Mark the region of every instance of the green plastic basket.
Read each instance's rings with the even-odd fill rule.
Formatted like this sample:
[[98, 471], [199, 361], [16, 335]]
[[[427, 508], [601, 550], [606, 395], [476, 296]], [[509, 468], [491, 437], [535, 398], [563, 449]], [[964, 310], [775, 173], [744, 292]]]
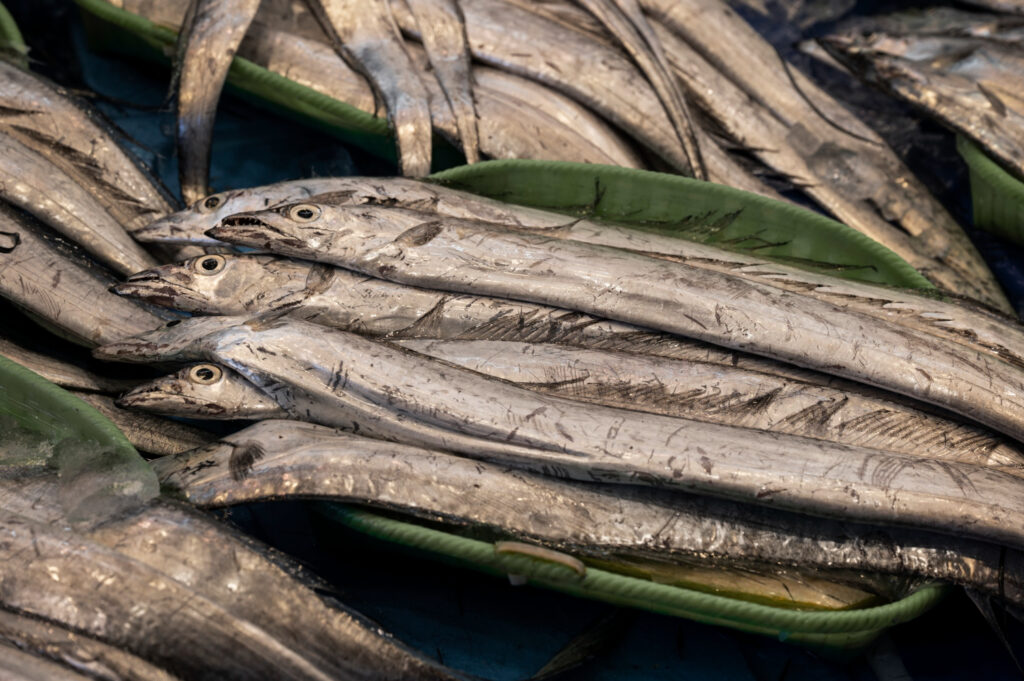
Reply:
[[[805, 209], [726, 187], [673, 175], [605, 166], [548, 161], [502, 160], [452, 168], [433, 174], [431, 180], [513, 203], [631, 223], [636, 227], [769, 257], [837, 276], [909, 288], [933, 288], [929, 282], [890, 250], [842, 224]], [[521, 574], [532, 584], [580, 596], [762, 634], [842, 654], [858, 652], [890, 626], [911, 620], [931, 608], [945, 592], [945, 586], [927, 585], [895, 603], [841, 612], [802, 612], [671, 586], [590, 567], [582, 580], [565, 568], [526, 557], [496, 554], [494, 545], [338, 504], [322, 504], [325, 513], [335, 521], [367, 535], [494, 575]], [[244, 59], [235, 58], [227, 81], [234, 92], [261, 106], [325, 130], [372, 153], [394, 160], [395, 153], [386, 122], [272, 73]], [[83, 10], [92, 47], [166, 61], [175, 32], [99, 0], [75, 0]], [[459, 161], [458, 153], [439, 142], [434, 166], [442, 168]]]
[[991, 159], [971, 141], [962, 135], [957, 135], [957, 150], [969, 167], [974, 219], [976, 226], [1018, 244], [1024, 244], [1024, 180], [1014, 176]]
[[10, 13], [4, 6], [0, 3], [0, 55], [5, 55], [23, 66], [27, 66], [27, 56], [28, 50], [19, 29]]

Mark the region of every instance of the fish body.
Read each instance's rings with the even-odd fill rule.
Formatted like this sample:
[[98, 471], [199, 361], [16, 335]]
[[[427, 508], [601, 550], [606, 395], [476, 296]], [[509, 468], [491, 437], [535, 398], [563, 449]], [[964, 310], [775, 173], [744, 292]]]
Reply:
[[71, 391], [80, 399], [91, 405], [117, 426], [137, 450], [156, 456], [163, 456], [183, 452], [210, 442], [214, 436], [198, 428], [148, 414], [142, 414], [121, 409], [111, 397], [97, 394]]
[[33, 214], [52, 228], [78, 244], [98, 260], [121, 274], [128, 274], [157, 264], [89, 192], [45, 157], [27, 147], [12, 136], [0, 133], [0, 198]]
[[200, 359], [223, 364], [241, 373], [294, 416], [369, 436], [448, 451], [562, 477], [665, 487], [693, 491], [813, 514], [908, 526], [1024, 546], [1024, 528], [1017, 526], [1020, 480], [987, 467], [924, 459], [754, 430], [586, 404], [542, 394], [353, 334], [295, 321], [210, 317], [186, 320], [172, 327], [98, 349], [98, 357], [139, 361]]
[[311, 7], [337, 50], [352, 67], [365, 75], [387, 107], [388, 117], [397, 140], [401, 174], [408, 176], [424, 176], [430, 173], [432, 148], [430, 114], [426, 90], [405, 48], [388, 4], [380, 0], [311, 0]]
[[1024, 441], [1024, 425], [1013, 397], [1024, 394], [1024, 383], [1015, 364], [957, 343], [810, 297], [730, 274], [580, 242], [554, 239], [478, 222], [436, 219], [399, 210], [373, 211], [370, 221], [367, 209], [310, 203], [236, 216], [223, 221], [210, 235], [230, 242], [339, 265], [370, 275], [416, 286], [510, 298], [560, 307], [693, 338], [829, 373], [905, 395], [958, 413]]
[[139, 383], [134, 380], [112, 378], [95, 373], [76, 364], [63, 361], [51, 356], [28, 349], [8, 339], [0, 338], [0, 355], [5, 357], [31, 370], [46, 379], [62, 387], [87, 392], [94, 392], [110, 394], [124, 392]]
[[214, 121], [218, 101], [235, 53], [259, 7], [260, 0], [193, 0], [186, 24], [179, 35], [178, 60], [176, 67], [177, 99], [177, 120], [176, 135], [179, 160], [179, 174], [182, 196], [187, 205], [209, 194], [208, 180]]

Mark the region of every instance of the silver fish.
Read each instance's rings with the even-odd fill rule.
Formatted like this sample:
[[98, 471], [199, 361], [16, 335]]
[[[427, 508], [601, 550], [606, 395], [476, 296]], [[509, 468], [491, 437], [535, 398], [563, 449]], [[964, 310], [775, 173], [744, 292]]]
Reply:
[[209, 193], [208, 180], [214, 121], [218, 101], [236, 50], [259, 8], [260, 0], [192, 0], [186, 20], [178, 39], [178, 55], [174, 80], [177, 86], [177, 120], [176, 135], [179, 163], [179, 175], [182, 197], [188, 205]]
[[[769, 43], [720, 0], [639, 0], [644, 10], [688, 43], [757, 102], [767, 107], [789, 130], [788, 143], [805, 157], [816, 175], [834, 182], [840, 194], [864, 204], [862, 210], [839, 217], [857, 230], [882, 234], [877, 220], [891, 220], [913, 237], [921, 254], [937, 260], [957, 273], [957, 279], [966, 287], [956, 291], [1008, 312], [1012, 309], [981, 256], [954, 220], [877, 134], [794, 67], [783, 60]], [[751, 146], [771, 146], [751, 139]]]
[[29, 369], [61, 387], [88, 392], [95, 392], [111, 394], [123, 392], [138, 384], [137, 380], [112, 378], [95, 373], [75, 364], [63, 361], [45, 354], [30, 350], [8, 339], [0, 338], [0, 355], [5, 357]]
[[113, 399], [107, 396], [90, 393], [71, 391], [76, 396], [92, 406], [115, 424], [125, 435], [131, 444], [139, 450], [154, 456], [162, 456], [179, 453], [202, 445], [211, 441], [214, 436], [206, 431], [180, 423], [155, 416], [127, 411], [116, 405]]
[[0, 105], [5, 110], [0, 128], [59, 166], [87, 189], [125, 229], [131, 232], [173, 210], [173, 201], [132, 156], [128, 154], [90, 112], [60, 87], [0, 60]]
[[457, 0], [405, 0], [416, 19], [427, 56], [454, 115], [461, 147], [469, 164], [479, 161], [480, 148], [469, 52], [464, 23]]
[[1024, 35], [1018, 35], [1013, 43], [972, 37], [896, 35], [872, 31], [866, 34], [857, 31], [829, 36], [823, 39], [825, 46], [864, 78], [882, 86], [888, 91], [918, 107], [948, 126], [977, 142], [991, 157], [1018, 177], [1024, 177], [1024, 97], [1020, 85], [1024, 56], [1021, 52]]
[[104, 264], [123, 274], [129, 274], [157, 264], [92, 195], [54, 164], [13, 137], [0, 131], [0, 198], [31, 213], [54, 229], [78, 244]]
[[432, 148], [430, 116], [426, 90], [407, 53], [387, 3], [380, 0], [310, 0], [310, 5], [335, 47], [351, 67], [364, 74], [386, 105], [390, 122], [397, 140], [401, 174], [408, 176], [424, 176], [430, 173]]
[[640, 557], [664, 561], [696, 558], [705, 566], [786, 566], [821, 570], [823, 577], [839, 569], [916, 576], [970, 585], [1018, 604], [1024, 599], [1024, 554], [993, 545], [897, 529], [818, 519], [701, 496], [654, 490], [566, 481], [400, 444], [382, 442], [313, 425], [287, 421], [263, 421], [199, 450], [153, 462], [164, 485], [182, 491], [193, 503], [209, 508], [294, 495], [353, 501], [453, 525], [481, 526], [530, 543], [539, 543], [589, 559], [616, 561]]
[[347, 267], [363, 273], [411, 285], [528, 300], [682, 335], [841, 376], [928, 402], [975, 420], [1024, 441], [1024, 423], [1014, 396], [1024, 395], [1024, 380], [1017, 365], [942, 338], [807, 296], [730, 274], [574, 241], [558, 240], [479, 222], [424, 218], [398, 209], [373, 212], [374, 222], [367, 219], [368, 208], [305, 203], [228, 218], [208, 233], [215, 238]]
[[68, 667], [61, 665], [32, 653], [18, 648], [8, 643], [0, 642], [0, 676], [6, 681], [88, 681], [91, 677], [80, 674]]
[[206, 316], [97, 349], [97, 357], [130, 361], [203, 360], [224, 364], [242, 374], [296, 417], [374, 437], [448, 451], [563, 477], [675, 488], [821, 515], [925, 529], [1024, 547], [1024, 529], [1016, 525], [1021, 513], [1020, 479], [984, 466], [932, 460], [792, 436], [586, 404], [542, 394], [386, 344], [305, 322]]
[[0, 294], [37, 318], [81, 343], [92, 346], [133, 335], [162, 324], [164, 320], [177, 316], [122, 299], [107, 290], [116, 282], [113, 278], [55, 239], [48, 236], [27, 217], [0, 206]]

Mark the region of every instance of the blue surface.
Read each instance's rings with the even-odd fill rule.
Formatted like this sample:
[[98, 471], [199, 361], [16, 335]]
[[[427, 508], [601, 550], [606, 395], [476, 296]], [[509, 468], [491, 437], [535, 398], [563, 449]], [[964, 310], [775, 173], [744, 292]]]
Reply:
[[[404, 640], [449, 665], [498, 681], [525, 679], [564, 644], [598, 618], [614, 610], [609, 606], [522, 586], [442, 565], [322, 523], [299, 504], [272, 504], [235, 509], [222, 514], [251, 533], [302, 559], [337, 587], [340, 600], [376, 620]], [[876, 678], [864, 658], [840, 664], [778, 641], [646, 613], [621, 613], [628, 620], [624, 635], [608, 643], [595, 661], [561, 679], [703, 680], [746, 681], [860, 680]], [[172, 190], [177, 191], [172, 115], [165, 103], [168, 72], [88, 53], [78, 19], [66, 0], [10, 0], [6, 1], [34, 48], [37, 69], [72, 87], [84, 87], [100, 93], [94, 102], [137, 142], [137, 151]], [[216, 191], [309, 175], [392, 174], [396, 169], [356, 149], [347, 149], [333, 138], [264, 113], [241, 100], [223, 99], [216, 125], [211, 180]], [[1012, 663], [967, 599], [958, 594], [922, 619], [892, 630], [891, 641], [913, 679], [1019, 679]], [[969, 197], [964, 170], [954, 153], [951, 135], [911, 115], [900, 106], [861, 88], [841, 88], [848, 103], [875, 123], [963, 223], [969, 219]], [[1020, 252], [991, 237], [973, 234], [1019, 309], [1024, 298], [1024, 274]], [[791, 29], [761, 21], [759, 26], [789, 56], [814, 69], [790, 48], [797, 37]], [[1011, 625], [1010, 635], [1021, 641], [1022, 627]]]

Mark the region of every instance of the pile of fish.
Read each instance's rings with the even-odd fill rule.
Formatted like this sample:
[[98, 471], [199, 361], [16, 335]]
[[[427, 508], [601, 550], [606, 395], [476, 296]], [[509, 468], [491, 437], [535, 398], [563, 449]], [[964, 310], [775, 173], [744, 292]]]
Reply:
[[403, 175], [424, 176], [431, 170], [432, 130], [462, 150], [467, 160], [519, 158], [574, 161], [673, 171], [775, 198], [802, 195], [842, 222], [886, 245], [937, 285], [1009, 312], [1011, 308], [980, 255], [953, 219], [878, 134], [785, 60], [722, 0], [262, 0], [109, 0], [112, 4], [180, 32], [176, 69], [180, 179], [187, 204], [205, 196], [215, 107], [234, 54], [362, 111], [389, 116]]
[[[982, 603], [1024, 609], [1024, 326], [1000, 311], [1006, 301], [965, 236], [877, 136], [776, 55], [740, 18], [717, 2], [611, 0], [343, 1], [114, 2], [181, 31], [176, 72], [183, 210], [93, 111], [57, 85], [0, 59], [0, 298], [42, 328], [13, 323], [0, 336], [0, 354], [63, 386], [107, 415], [150, 460], [125, 461], [95, 442], [49, 442], [0, 416], [0, 668], [30, 679], [462, 679], [343, 606], [331, 589], [284, 556], [240, 533], [205, 510], [262, 501], [311, 500], [352, 503], [502, 544], [503, 549], [560, 563], [579, 575], [598, 568], [795, 609], [835, 610], [889, 602], [932, 580], [961, 585]], [[235, 50], [272, 70], [374, 113], [379, 97], [393, 124], [405, 175], [429, 172], [432, 129], [458, 142], [470, 162], [485, 157], [563, 158], [638, 167], [659, 157], [677, 171], [773, 193], [727, 150], [732, 137], [836, 215], [890, 246], [946, 289], [925, 294], [835, 277], [630, 226], [508, 204], [414, 177], [304, 179], [207, 195], [206, 181], [214, 108]], [[993, 26], [960, 21], [971, 54], [1009, 44], [1021, 25], [1003, 17]], [[728, 51], [711, 34], [740, 36]]]

